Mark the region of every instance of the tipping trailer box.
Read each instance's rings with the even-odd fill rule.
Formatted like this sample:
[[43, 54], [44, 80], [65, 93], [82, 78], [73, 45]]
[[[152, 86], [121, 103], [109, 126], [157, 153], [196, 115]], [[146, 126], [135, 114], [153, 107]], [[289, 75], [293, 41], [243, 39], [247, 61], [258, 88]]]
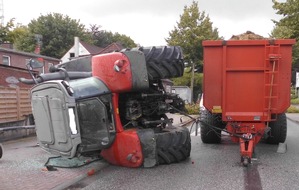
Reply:
[[[202, 124], [201, 129], [201, 138], [204, 143], [219, 143], [221, 140], [221, 129], [225, 128], [230, 135], [233, 142], [240, 142], [241, 161], [246, 167], [251, 161], [252, 155], [255, 146], [264, 136], [268, 142], [274, 144], [286, 141], [286, 129], [287, 131], [285, 112], [290, 104], [291, 67], [292, 61], [292, 46], [296, 41], [289, 38], [285, 40], [241, 40], [219, 41], [203, 41], [204, 53], [204, 83], [203, 85], [205, 113], [205, 120]], [[220, 115], [222, 122], [218, 122]], [[214, 125], [214, 129], [211, 129], [211, 125]]]
[[290, 106], [291, 67], [292, 61], [292, 46], [296, 40], [287, 40], [252, 40], [218, 41], [203, 41], [204, 51], [204, 105], [209, 111], [217, 113], [222, 113], [222, 120], [227, 121], [267, 121], [271, 120], [271, 114], [283, 113]]

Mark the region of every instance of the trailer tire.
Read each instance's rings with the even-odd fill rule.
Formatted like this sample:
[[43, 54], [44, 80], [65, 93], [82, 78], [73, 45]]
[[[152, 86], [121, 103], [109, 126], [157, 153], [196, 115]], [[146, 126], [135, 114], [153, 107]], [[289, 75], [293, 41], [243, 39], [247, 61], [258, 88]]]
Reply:
[[201, 126], [201, 139], [203, 143], [212, 144], [216, 144], [221, 142], [221, 130], [211, 128], [211, 126], [213, 126], [219, 128], [223, 128], [223, 124], [222, 122], [221, 115], [219, 114], [213, 114], [207, 110], [203, 110], [201, 114], [201, 121], [202, 119]]
[[167, 79], [172, 78], [179, 77], [183, 76], [184, 68], [183, 54], [181, 48], [178, 46], [154, 46], [150, 47], [141, 47], [132, 49], [134, 52], [134, 50], [138, 50], [143, 52], [145, 56], [148, 75], [149, 80], [152, 81], [162, 79]]
[[277, 115], [277, 120], [269, 123], [269, 126], [271, 129], [269, 133], [269, 137], [266, 139], [267, 143], [272, 144], [276, 144], [285, 142], [287, 134], [287, 123], [286, 114], [284, 113]]
[[191, 146], [191, 142], [190, 133], [188, 129], [184, 127], [177, 127], [171, 126], [173, 127], [168, 127], [164, 129], [161, 132], [155, 133], [156, 144], [157, 158], [157, 165], [164, 164], [178, 163], [179, 162], [185, 160], [189, 157], [190, 157]]

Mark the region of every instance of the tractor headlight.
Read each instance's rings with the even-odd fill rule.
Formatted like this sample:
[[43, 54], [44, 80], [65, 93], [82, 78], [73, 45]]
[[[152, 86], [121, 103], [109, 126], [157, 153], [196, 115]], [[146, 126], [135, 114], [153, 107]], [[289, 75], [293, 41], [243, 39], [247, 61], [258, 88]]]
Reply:
[[72, 134], [74, 135], [78, 133], [76, 125], [75, 111], [74, 108], [70, 108], [68, 109], [69, 117], [69, 124], [71, 131]]

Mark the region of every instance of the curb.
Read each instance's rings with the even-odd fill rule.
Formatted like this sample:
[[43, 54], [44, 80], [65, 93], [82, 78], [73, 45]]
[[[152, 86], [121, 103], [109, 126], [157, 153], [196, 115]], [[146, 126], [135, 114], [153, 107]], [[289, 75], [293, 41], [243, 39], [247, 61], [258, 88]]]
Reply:
[[35, 125], [30, 125], [28, 126], [16, 126], [10, 127], [0, 128], [0, 136], [1, 142], [5, 141], [14, 140], [20, 138], [28, 137], [30, 136], [34, 136], [36, 134], [35, 131]]
[[288, 117], [287, 118], [287, 119], [298, 124], [299, 124], [299, 121], [292, 119]]

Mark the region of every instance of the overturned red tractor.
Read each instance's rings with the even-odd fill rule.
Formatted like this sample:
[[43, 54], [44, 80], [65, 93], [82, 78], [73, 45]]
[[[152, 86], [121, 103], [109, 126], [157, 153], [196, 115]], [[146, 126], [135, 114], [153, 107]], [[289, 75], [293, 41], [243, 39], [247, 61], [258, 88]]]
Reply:
[[288, 39], [286, 40], [240, 40], [218, 41], [204, 41], [204, 105], [206, 109], [202, 113], [201, 138], [204, 143], [221, 143], [221, 130], [230, 134], [232, 141], [240, 143], [241, 162], [245, 165], [249, 165], [256, 144], [264, 137], [268, 143], [276, 144], [285, 142], [287, 134], [287, 125], [285, 112], [290, 104], [291, 67], [292, 59], [292, 46], [296, 41]]
[[[188, 129], [183, 127], [176, 127], [172, 125], [172, 119], [168, 118], [166, 113], [174, 113], [180, 110], [184, 110], [184, 102], [178, 95], [164, 90], [163, 79], [183, 76], [184, 65], [182, 52], [180, 47], [166, 47], [138, 48], [94, 56], [90, 58], [82, 58], [73, 60], [50, 69], [52, 73], [44, 74], [32, 79], [20, 79], [23, 83], [36, 84], [31, 91], [33, 114], [35, 119], [36, 131], [40, 146], [47, 151], [62, 156], [70, 158], [88, 155], [100, 155], [111, 164], [129, 167], [151, 167], [161, 164], [168, 164], [184, 160], [190, 156], [191, 144], [190, 135]], [[28, 66], [35, 67], [36, 62], [31, 61]]]

